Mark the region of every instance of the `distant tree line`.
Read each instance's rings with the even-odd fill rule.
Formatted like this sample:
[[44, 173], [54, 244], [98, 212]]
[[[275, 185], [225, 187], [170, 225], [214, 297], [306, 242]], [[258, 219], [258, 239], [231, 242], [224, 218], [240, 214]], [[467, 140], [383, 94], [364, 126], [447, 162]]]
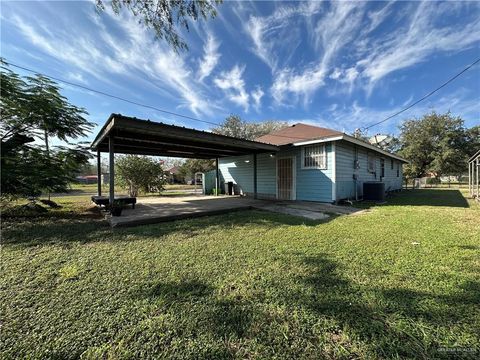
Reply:
[[[377, 146], [383, 149], [398, 154], [410, 162], [404, 166], [404, 175], [406, 179], [412, 179], [422, 177], [428, 174], [433, 174], [437, 177], [446, 176], [460, 176], [466, 172], [468, 158], [480, 148], [480, 126], [465, 127], [463, 118], [453, 116], [450, 111], [442, 114], [433, 111], [418, 118], [404, 120], [399, 129], [399, 137], [392, 136], [388, 144]], [[355, 133], [356, 137], [368, 142], [368, 137], [360, 131]]]

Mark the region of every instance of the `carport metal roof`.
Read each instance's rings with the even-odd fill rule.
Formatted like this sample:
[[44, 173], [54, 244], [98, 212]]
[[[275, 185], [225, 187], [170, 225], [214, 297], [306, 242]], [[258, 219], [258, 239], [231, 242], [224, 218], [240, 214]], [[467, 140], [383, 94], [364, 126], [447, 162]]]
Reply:
[[191, 158], [202, 158], [207, 159], [279, 151], [279, 146], [253, 141], [245, 140], [198, 130], [124, 116], [120, 114], [111, 114], [91, 145], [92, 149], [102, 152], [109, 152], [109, 143], [112, 139], [115, 154], [116, 153]]

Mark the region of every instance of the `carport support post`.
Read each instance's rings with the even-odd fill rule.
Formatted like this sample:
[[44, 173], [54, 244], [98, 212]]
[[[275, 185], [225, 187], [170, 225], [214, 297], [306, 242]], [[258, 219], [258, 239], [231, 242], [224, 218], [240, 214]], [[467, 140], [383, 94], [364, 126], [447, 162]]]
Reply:
[[97, 188], [98, 196], [101, 196], [102, 194], [102, 183], [101, 160], [101, 155], [99, 150], [97, 150]]
[[114, 147], [114, 139], [112, 135], [110, 135], [109, 138], [109, 200], [110, 208], [112, 208], [114, 200]]
[[257, 155], [255, 152], [253, 155], [253, 183], [254, 195], [254, 199], [257, 199]]
[[218, 196], [220, 191], [219, 190], [220, 183], [219, 178], [219, 158], [216, 158], [216, 163], [215, 161], [216, 167], [216, 171], [215, 186], [216, 190], [215, 192], [216, 196]]

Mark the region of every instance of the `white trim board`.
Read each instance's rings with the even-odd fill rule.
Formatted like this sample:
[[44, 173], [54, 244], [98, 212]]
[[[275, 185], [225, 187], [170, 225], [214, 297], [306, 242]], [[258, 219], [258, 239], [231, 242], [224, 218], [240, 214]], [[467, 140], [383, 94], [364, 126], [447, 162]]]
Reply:
[[332, 201], [335, 202], [336, 202], [337, 195], [336, 192], [336, 151], [335, 142], [332, 142], [332, 180], [331, 178], [332, 186]]

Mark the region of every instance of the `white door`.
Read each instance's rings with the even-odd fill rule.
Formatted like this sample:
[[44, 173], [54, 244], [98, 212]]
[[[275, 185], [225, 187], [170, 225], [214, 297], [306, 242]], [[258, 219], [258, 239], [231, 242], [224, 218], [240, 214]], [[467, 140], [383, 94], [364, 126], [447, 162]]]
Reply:
[[290, 157], [291, 158], [281, 158], [277, 159], [277, 198], [281, 200], [295, 200], [295, 163], [294, 158]]

